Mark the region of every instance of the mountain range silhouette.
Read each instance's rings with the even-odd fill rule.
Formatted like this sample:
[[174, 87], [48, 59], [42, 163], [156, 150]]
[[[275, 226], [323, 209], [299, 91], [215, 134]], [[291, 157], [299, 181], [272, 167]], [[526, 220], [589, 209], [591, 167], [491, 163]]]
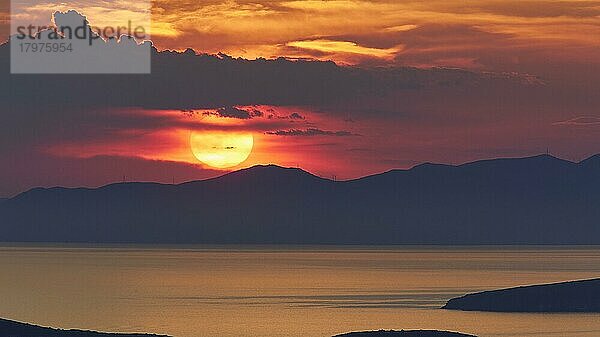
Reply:
[[97, 188], [35, 188], [0, 203], [0, 242], [38, 242], [212, 244], [600, 244], [600, 154], [576, 163], [545, 155], [525, 158], [484, 160], [456, 166], [426, 163], [407, 170], [395, 170], [350, 181], [334, 181], [321, 178], [296, 168], [286, 168], [270, 165], [247, 168], [217, 178], [174, 185], [151, 183], [119, 183]]

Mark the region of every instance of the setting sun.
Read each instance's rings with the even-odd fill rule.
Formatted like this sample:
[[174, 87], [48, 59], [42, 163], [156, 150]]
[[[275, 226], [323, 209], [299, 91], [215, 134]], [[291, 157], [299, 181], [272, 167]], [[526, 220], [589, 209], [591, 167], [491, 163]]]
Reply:
[[236, 166], [245, 161], [249, 156], [252, 150], [254, 141], [252, 134], [248, 133], [224, 132], [218, 132], [213, 131], [209, 132], [192, 132], [190, 138], [190, 146], [195, 157], [200, 161], [212, 167], [219, 168], [227, 168]]

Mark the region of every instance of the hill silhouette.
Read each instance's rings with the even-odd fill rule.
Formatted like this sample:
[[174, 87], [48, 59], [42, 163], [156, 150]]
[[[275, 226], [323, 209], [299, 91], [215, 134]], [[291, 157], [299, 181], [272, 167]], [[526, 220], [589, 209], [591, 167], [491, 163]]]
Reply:
[[0, 319], [0, 337], [168, 337], [163, 335], [143, 334], [127, 334], [105, 333], [81, 330], [66, 330], [43, 327], [4, 319]]
[[449, 300], [443, 308], [452, 310], [475, 311], [512, 312], [600, 312], [600, 278], [587, 280], [573, 281], [550, 284], [527, 286], [469, 294]]
[[424, 163], [409, 170], [396, 170], [351, 181], [333, 181], [317, 177], [299, 169], [266, 165], [240, 170], [217, 178], [176, 185], [149, 183], [120, 183], [97, 188], [36, 188], [0, 203], [0, 241], [37, 242], [173, 243], [246, 244], [582, 244], [600, 244], [600, 155], [577, 163], [543, 155], [525, 158], [486, 160], [455, 166]]

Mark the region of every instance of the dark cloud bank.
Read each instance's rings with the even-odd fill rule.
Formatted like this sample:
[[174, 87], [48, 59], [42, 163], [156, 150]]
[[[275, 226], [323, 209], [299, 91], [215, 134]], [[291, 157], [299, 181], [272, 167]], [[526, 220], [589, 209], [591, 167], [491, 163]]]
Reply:
[[[0, 48], [0, 130], [3, 134], [1, 148], [11, 143], [27, 142], [29, 137], [37, 141], [47, 136], [54, 137], [57, 128], [62, 128], [65, 136], [75, 133], [81, 138], [83, 130], [153, 129], [157, 127], [181, 126], [181, 120], [148, 114], [123, 116], [114, 113], [115, 109], [160, 109], [181, 110], [183, 114], [198, 109], [215, 109], [214, 115], [227, 118], [248, 119], [259, 117], [276, 120], [302, 121], [306, 118], [297, 112], [282, 117], [268, 112], [238, 107], [257, 105], [290, 106], [303, 106], [317, 112], [338, 113], [345, 119], [352, 117], [400, 118], [417, 122], [437, 118], [457, 120], [455, 110], [460, 110], [468, 99], [480, 105], [489, 104], [489, 100], [529, 90], [531, 78], [512, 75], [479, 73], [455, 69], [420, 69], [405, 67], [381, 67], [371, 68], [341, 67], [331, 62], [279, 59], [268, 60], [264, 59], [250, 60], [232, 58], [223, 54], [214, 55], [198, 54], [191, 50], [180, 52], [152, 50], [152, 73], [147, 75], [10, 75], [9, 46], [6, 42]], [[282, 128], [274, 125], [273, 133]], [[560, 116], [564, 120], [574, 116]], [[434, 103], [437, 98], [441, 104]]]
[[[22, 105], [48, 104], [121, 107], [127, 106], [174, 109], [217, 108], [226, 106], [259, 104], [278, 105], [317, 105], [330, 104], [359, 96], [382, 95], [398, 89], [415, 89], [427, 86], [440, 86], [475, 83], [491, 76], [453, 69], [437, 69], [423, 70], [405, 67], [364, 69], [338, 66], [332, 62], [277, 59], [271, 60], [261, 59], [255, 60], [235, 59], [223, 54], [213, 55], [197, 54], [190, 49], [182, 53], [169, 51], [152, 51], [152, 74], [145, 75], [9, 75], [9, 44], [0, 45], [0, 99], [5, 102]], [[235, 115], [237, 111], [221, 110], [220, 114], [227, 116]]]

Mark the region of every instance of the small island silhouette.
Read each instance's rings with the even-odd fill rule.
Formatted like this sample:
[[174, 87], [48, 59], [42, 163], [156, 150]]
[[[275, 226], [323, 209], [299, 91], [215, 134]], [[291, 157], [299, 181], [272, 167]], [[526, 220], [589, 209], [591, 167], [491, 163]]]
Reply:
[[452, 310], [475, 311], [510, 312], [600, 312], [600, 278], [539, 285], [525, 286], [470, 294], [460, 297], [451, 299], [441, 308]]

